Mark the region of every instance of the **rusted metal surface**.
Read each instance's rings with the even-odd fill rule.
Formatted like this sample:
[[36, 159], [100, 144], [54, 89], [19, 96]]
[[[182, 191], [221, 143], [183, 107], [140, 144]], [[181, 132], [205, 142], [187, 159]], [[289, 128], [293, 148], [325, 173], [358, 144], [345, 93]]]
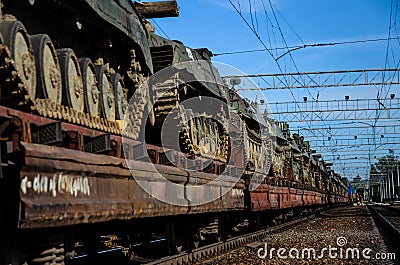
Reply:
[[[136, 181], [132, 179], [129, 182], [129, 196], [135, 203], [135, 217], [148, 217], [158, 215], [165, 215], [165, 213], [174, 214], [187, 214], [207, 212], [213, 212], [239, 209], [243, 209], [243, 182], [236, 183], [238, 179], [227, 176], [223, 176], [221, 180], [215, 180], [219, 176], [200, 172], [188, 171], [173, 167], [161, 165], [153, 165], [137, 161], [129, 161], [131, 171], [135, 179], [140, 180], [140, 184], [145, 186], [159, 197], [165, 199], [169, 196], [175, 196], [178, 203], [187, 206], [179, 207], [165, 203], [161, 203], [157, 200], [143, 191]], [[219, 195], [221, 198], [206, 204], [197, 206], [191, 206], [192, 201], [198, 201], [213, 195]], [[197, 185], [197, 193], [189, 192], [188, 187]], [[167, 185], [167, 181], [184, 185], [176, 186]], [[233, 186], [235, 187], [222, 196], [221, 191], [229, 189]], [[161, 180], [156, 175], [161, 173], [165, 179]], [[213, 180], [213, 185], [204, 186], [204, 184], [210, 183]]]
[[[281, 187], [273, 185], [265, 184], [261, 184], [258, 188], [251, 192], [252, 211], [262, 211], [270, 209], [281, 209], [286, 208], [306, 206], [315, 205], [319, 205], [327, 203], [327, 193], [322, 191], [317, 191], [305, 190], [303, 186], [295, 187]], [[341, 202], [346, 201], [341, 196], [340, 200], [338, 195], [333, 195], [334, 201]]]
[[324, 200], [323, 198], [324, 194], [316, 192], [315, 197], [315, 203], [317, 204], [321, 204], [325, 201]]
[[291, 207], [297, 207], [302, 206], [302, 196], [304, 192], [304, 191], [300, 189], [291, 188], [289, 189], [291, 202]]
[[316, 192], [312, 191], [305, 190], [303, 195], [303, 199], [304, 205], [311, 205], [315, 204], [315, 200]]
[[[19, 141], [31, 143], [32, 142], [31, 131], [31, 127], [43, 126], [56, 123], [56, 120], [12, 109], [0, 105], [0, 116], [6, 118], [10, 119], [10, 123], [13, 127], [13, 150], [17, 150]], [[63, 134], [64, 146], [77, 150], [82, 150], [84, 144], [91, 140], [90, 139], [105, 135], [105, 133], [101, 131], [88, 128], [66, 122], [60, 121], [61, 127]], [[124, 158], [127, 154], [129, 158], [133, 158], [133, 146], [134, 146], [140, 143], [137, 141], [125, 138], [124, 140], [121, 135], [110, 134], [110, 138], [112, 146], [111, 152], [106, 153], [111, 156]], [[146, 147], [152, 162], [157, 164], [162, 162], [160, 159], [160, 154], [166, 151], [163, 148], [148, 144], [145, 144]], [[177, 158], [177, 165], [184, 168], [187, 166], [182, 163], [179, 163], [179, 159], [183, 159], [185, 155], [179, 152], [173, 151]]]
[[291, 200], [289, 192], [289, 188], [287, 187], [282, 187], [278, 190], [280, 190], [280, 195], [281, 193], [280, 200], [280, 208], [290, 208], [291, 206]]
[[[244, 180], [237, 181], [239, 177], [235, 172], [235, 177], [223, 176], [217, 180], [218, 175], [179, 169], [175, 167], [130, 160], [129, 166], [124, 158], [124, 153], [133, 158], [133, 148], [139, 142], [124, 139], [124, 150], [122, 150], [122, 137], [111, 133], [112, 150], [103, 155], [82, 152], [84, 139], [105, 135], [101, 132], [61, 121], [64, 145], [70, 149], [29, 143], [32, 141], [30, 129], [32, 124], [39, 126], [54, 123], [53, 119], [45, 118], [0, 106], [0, 116], [9, 119], [14, 131], [12, 136], [13, 150], [21, 150], [14, 162], [22, 166], [20, 173], [20, 202], [19, 227], [26, 228], [61, 226], [84, 223], [102, 222], [115, 219], [126, 219], [226, 211], [244, 209]], [[250, 193], [253, 211], [258, 211], [321, 204], [328, 201], [328, 194], [309, 190], [303, 186], [282, 178], [267, 177], [260, 173], [254, 173], [253, 178], [265, 184]], [[180, 197], [183, 206], [176, 206], [161, 202], [144, 191], [136, 180], [141, 179], [141, 185], [152, 185], [153, 192], [159, 195]], [[149, 155], [153, 163], [169, 163], [163, 160], [164, 153], [169, 151], [150, 145], [145, 145], [144, 153]], [[199, 206], [192, 206], [193, 202], [216, 194], [221, 198]], [[186, 169], [185, 155], [173, 150], [177, 165]], [[186, 187], [211, 183], [212, 185], [199, 188], [195, 194], [188, 194]], [[344, 202], [346, 198], [335, 193], [331, 193], [330, 202]], [[169, 181], [180, 184], [182, 188], [171, 188], [165, 184]], [[210, 173], [219, 173], [218, 164]], [[165, 180], [160, 181], [156, 174], [161, 174]], [[229, 173], [234, 171], [229, 169]]]
[[268, 195], [269, 185], [267, 184], [261, 184], [255, 191], [251, 192], [251, 196], [252, 208], [253, 211], [263, 211], [271, 208], [271, 204], [269, 200], [269, 193]]
[[[75, 224], [101, 222], [116, 219], [125, 219], [209, 212], [215, 212], [239, 209], [243, 209], [243, 192], [244, 184], [237, 179], [229, 176], [222, 176], [220, 180], [216, 180], [216, 175], [198, 172], [192, 172], [169, 166], [159, 165], [138, 161], [129, 161], [130, 171], [125, 159], [117, 158], [104, 155], [98, 155], [62, 148], [21, 142], [21, 150], [18, 163], [24, 163], [20, 173], [20, 192], [21, 210], [19, 220], [19, 227], [26, 228], [61, 226]], [[153, 191], [158, 194], [182, 196], [182, 206], [176, 206], [159, 201], [144, 191], [137, 180], [143, 185], [152, 185]], [[231, 186], [235, 186], [219, 199], [200, 206], [191, 206], [191, 200], [196, 200], [216, 191], [219, 195], [223, 189], [227, 190]], [[210, 187], [202, 186], [196, 194], [197, 198], [188, 197], [186, 187], [193, 185], [201, 185], [211, 181], [216, 182]], [[169, 190], [166, 185], [167, 181], [184, 184], [183, 195], [180, 190]], [[164, 180], [157, 179], [156, 174], [162, 174]]]
[[20, 174], [21, 179], [20, 188], [21, 211], [20, 218], [20, 227], [24, 228], [52, 226], [60, 226], [81, 223], [88, 223], [104, 221], [115, 219], [127, 219], [133, 216], [133, 204], [128, 197], [128, 179], [130, 175], [124, 164], [124, 160], [101, 155], [97, 155], [56, 147], [25, 143], [21, 143], [23, 150], [23, 167]]
[[[0, 105], [0, 116], [6, 118], [17, 118], [30, 124], [34, 124], [38, 126], [54, 123], [56, 120], [49, 118], [42, 117], [40, 116], [9, 108]], [[105, 133], [100, 131], [87, 128], [81, 126], [65, 122], [62, 122], [62, 131], [74, 131], [79, 132], [88, 137], [96, 137]], [[122, 137], [117, 135], [111, 135], [112, 139], [121, 141]], [[21, 139], [21, 141], [30, 142], [25, 139]], [[29, 137], [27, 133], [24, 137]]]

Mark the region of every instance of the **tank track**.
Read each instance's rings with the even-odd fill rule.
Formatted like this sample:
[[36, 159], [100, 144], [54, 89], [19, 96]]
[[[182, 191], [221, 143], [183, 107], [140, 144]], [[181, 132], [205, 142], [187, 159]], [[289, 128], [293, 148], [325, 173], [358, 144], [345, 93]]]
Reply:
[[[222, 132], [212, 120], [211, 116], [204, 113], [201, 114], [192, 112], [192, 109], [188, 109], [178, 103], [180, 103], [180, 98], [178, 90], [179, 84], [184, 83], [176, 76], [163, 83], [156, 84], [155, 89], [156, 101], [156, 105], [154, 108], [156, 123], [161, 125], [169, 113], [176, 113], [172, 121], [168, 121], [174, 123], [176, 127], [180, 127], [180, 141], [182, 150], [191, 155], [214, 159], [226, 163], [228, 159], [229, 145], [229, 137], [226, 132]], [[205, 147], [204, 145], [200, 143], [199, 138], [210, 137], [217, 136], [215, 155], [211, 156], [206, 154]], [[222, 109], [217, 118], [224, 123], [226, 123], [226, 114]], [[171, 130], [170, 135], [166, 134], [168, 139], [175, 139], [176, 135]], [[212, 124], [215, 131], [211, 131], [211, 127], [206, 125]], [[184, 90], [189, 89], [186, 86]], [[228, 125], [224, 124], [225, 128]]]
[[256, 132], [252, 131], [246, 124], [245, 129], [245, 136], [246, 140], [245, 147], [245, 153], [250, 167], [249, 169], [253, 171], [256, 169], [260, 169], [262, 170], [266, 168], [265, 163], [267, 162], [266, 159], [262, 159], [263, 155], [262, 156], [262, 152], [266, 150], [267, 146], [267, 143], [261, 139], [259, 135]]
[[129, 104], [126, 114], [125, 120], [128, 124], [124, 124], [123, 136], [133, 139], [139, 139], [142, 129], [143, 125], [143, 114], [148, 103], [149, 95], [149, 88], [147, 82], [148, 78], [139, 72], [141, 71], [141, 64], [137, 61], [135, 51], [131, 49], [131, 68], [128, 73], [128, 77], [136, 83], [136, 88], [135, 92], [130, 100], [131, 104]]
[[[172, 127], [180, 127], [180, 141], [183, 145], [182, 148], [188, 153], [192, 155], [195, 154], [194, 151], [193, 142], [190, 136], [190, 130], [189, 125], [187, 121], [186, 112], [185, 108], [181, 105], [179, 105], [180, 98], [179, 97], [178, 88], [179, 84], [177, 75], [174, 78], [170, 79], [165, 82], [156, 84], [154, 87], [155, 96], [156, 100], [156, 106], [154, 107], [155, 117], [155, 123], [161, 125], [164, 121], [168, 115], [175, 114], [171, 122], [173, 123]], [[171, 139], [175, 139], [175, 131], [174, 130], [170, 131], [166, 131], [165, 140]], [[167, 141], [166, 145], [169, 146], [173, 145], [175, 143], [168, 143]]]
[[[138, 139], [142, 130], [144, 117], [150, 93], [148, 85], [139, 86], [146, 82], [147, 78], [141, 71], [141, 65], [136, 59], [135, 51], [131, 50], [131, 65], [127, 77], [134, 82], [136, 90], [128, 107], [124, 121], [109, 119], [94, 115], [80, 109], [67, 106], [66, 103], [50, 98], [35, 98], [35, 92], [29, 93], [29, 89], [22, 78], [26, 71], [19, 72], [12, 59], [12, 54], [6, 45], [1, 41], [0, 69], [2, 94], [1, 101], [14, 108], [35, 114], [47, 118], [59, 120], [116, 135], [120, 135], [134, 140]], [[197, 156], [211, 158], [223, 162], [227, 161], [229, 147], [227, 134], [221, 131], [208, 115], [196, 113], [179, 105], [180, 101], [178, 88], [184, 83], [177, 77], [162, 84], [158, 84], [153, 87], [157, 100], [157, 105], [154, 111], [154, 115], [160, 125], [170, 111], [175, 111], [174, 121], [180, 128], [180, 147], [186, 153]], [[93, 62], [93, 65], [105, 68], [104, 74], [109, 78], [111, 73], [115, 75], [115, 71], [101, 62]], [[215, 139], [214, 147], [206, 146], [210, 143], [199, 142], [200, 137]], [[218, 113], [218, 120], [224, 119], [226, 113]], [[17, 18], [13, 17], [9, 20], [17, 23]], [[215, 147], [210, 156], [205, 154]], [[76, 86], [77, 79], [69, 85]], [[34, 60], [30, 66], [36, 68]], [[82, 93], [80, 97], [87, 97]], [[196, 116], [196, 123], [192, 122]], [[28, 31], [26, 37], [29, 38]], [[106, 103], [102, 102], [105, 107]]]
[[[186, 142], [186, 144], [192, 153], [195, 155], [220, 161], [221, 162], [226, 163], [228, 159], [229, 147], [229, 137], [226, 132], [220, 130], [220, 129], [209, 115], [202, 113], [203, 114], [194, 113], [189, 109], [187, 109], [182, 112], [184, 112], [185, 118], [184, 123], [185, 125], [182, 129], [182, 136]], [[204, 143], [202, 144], [199, 140], [199, 138], [209, 138], [213, 139], [217, 138], [215, 142], [215, 146], [214, 155], [210, 155], [206, 154], [211, 150], [206, 149], [208, 148]], [[220, 121], [224, 122], [225, 115], [221, 114]], [[189, 122], [191, 119], [193, 122], [193, 116], [197, 120], [195, 124]], [[213, 125], [211, 126], [211, 122]]]
[[[143, 115], [146, 106], [149, 91], [147, 86], [143, 85], [134, 93], [133, 98], [127, 112], [127, 116], [124, 124], [120, 121], [113, 121], [86, 113], [77, 111], [67, 106], [55, 102], [50, 99], [31, 98], [28, 94], [24, 84], [21, 80], [11, 57], [8, 47], [2, 42], [0, 45], [0, 74], [3, 76], [1, 85], [3, 94], [1, 99], [12, 99], [14, 107], [48, 118], [59, 120], [112, 134], [119, 135], [133, 139], [138, 139], [142, 125]], [[186, 109], [181, 106], [176, 113], [177, 126], [181, 126], [180, 141], [185, 152], [193, 155], [197, 155], [201, 156], [201, 151], [198, 144], [194, 144], [194, 140], [192, 136], [199, 129], [189, 125], [189, 116], [195, 115], [190, 110]], [[163, 104], [156, 111], [156, 119], [164, 119], [175, 108], [179, 105], [179, 95], [176, 90], [171, 92], [171, 83], [155, 86], [155, 93], [160, 98], [156, 101]], [[217, 155], [213, 158], [226, 163], [228, 150], [227, 137], [224, 133], [219, 135], [223, 137], [218, 137], [218, 146]], [[141, 69], [140, 67], [133, 56], [132, 63], [134, 73]], [[146, 78], [141, 74], [137, 74], [138, 85], [145, 82]], [[197, 117], [208, 118], [203, 115], [195, 113]], [[206, 132], [207, 135], [212, 132]], [[7, 90], [7, 94], [3, 93]]]
[[[14, 105], [21, 107], [25, 106], [29, 107], [32, 112], [41, 116], [65, 121], [71, 123], [84, 126], [102, 131], [119, 135], [122, 135], [122, 129], [120, 124], [115, 121], [110, 121], [103, 118], [91, 116], [90, 114], [78, 112], [66, 106], [53, 102], [49, 99], [34, 99], [27, 95], [24, 84], [22, 82], [16, 69], [8, 48], [1, 40], [0, 49], [0, 68], [2, 95], [3, 100], [13, 96]], [[127, 133], [126, 137], [135, 137], [135, 133]]]
[[218, 147], [216, 157], [218, 158], [225, 163], [228, 162], [229, 156], [230, 145], [229, 144], [230, 140], [230, 136], [229, 136], [227, 131], [229, 127], [229, 121], [225, 118], [228, 116], [224, 109], [222, 109], [221, 112], [217, 115], [223, 126], [223, 130], [224, 131], [220, 132], [220, 136], [218, 139]]
[[[148, 89], [142, 89], [133, 95], [135, 102], [133, 108], [129, 109], [129, 113], [127, 121], [128, 130], [123, 130], [124, 125], [121, 121], [117, 121], [110, 120], [97, 116], [90, 115], [89, 113], [77, 111], [70, 107], [57, 103], [50, 99], [35, 98], [28, 94], [28, 90], [20, 77], [24, 73], [19, 73], [12, 58], [10, 50], [4, 43], [3, 38], [0, 33], [0, 48], [1, 102], [7, 106], [42, 116], [48, 118], [59, 120], [112, 134], [119, 135], [133, 139], [138, 139], [143, 117], [143, 111], [147, 103], [148, 95]], [[146, 80], [143, 74], [139, 74], [140, 66], [139, 62], [135, 61], [135, 57], [133, 54], [132, 61], [132, 72], [136, 72], [137, 87]], [[13, 16], [9, 21], [16, 21]]]
[[[87, 113], [78, 112], [73, 109], [60, 104], [55, 103], [48, 99], [32, 99], [34, 105], [30, 107], [34, 113], [44, 117], [57, 119], [58, 120], [62, 120], [71, 123], [84, 126], [90, 128], [118, 135], [122, 135], [122, 129], [120, 125], [117, 121], [111, 121], [103, 118], [92, 116]], [[135, 135], [131, 134], [132, 135], [124, 135], [130, 137]]]
[[32, 103], [29, 96], [27, 94], [24, 84], [20, 78], [17, 70], [14, 64], [14, 62], [11, 58], [11, 54], [9, 49], [4, 43], [3, 38], [0, 33], [0, 74], [1, 78], [0, 80], [1, 94], [1, 98], [5, 100], [12, 99], [17, 99], [16, 104], [21, 107], [24, 105], [29, 107]]
[[[1, 78], [2, 100], [12, 96], [15, 101], [15, 96], [19, 99], [16, 105], [23, 108], [25, 106], [30, 109], [33, 113], [47, 118], [51, 118], [64, 121], [75, 124], [84, 126], [92, 129], [96, 129], [104, 132], [118, 135], [122, 135], [122, 127], [120, 121], [112, 121], [102, 118], [93, 116], [87, 113], [78, 112], [71, 108], [51, 101], [50, 99], [35, 99], [28, 96], [26, 92], [25, 87], [21, 80], [12, 60], [7, 46], [5, 46], [1, 41], [0, 48], [0, 75], [5, 78]], [[139, 135], [135, 132], [135, 128], [140, 127], [140, 122], [133, 123], [136, 125], [131, 130], [124, 132], [124, 136], [134, 139]], [[145, 95], [141, 92], [134, 96], [139, 99], [138, 102], [144, 102]], [[133, 113], [142, 113], [139, 111], [145, 107], [139, 105]], [[136, 119], [133, 114], [132, 121], [142, 120], [140, 119]], [[8, 93], [4, 95], [5, 91]]]

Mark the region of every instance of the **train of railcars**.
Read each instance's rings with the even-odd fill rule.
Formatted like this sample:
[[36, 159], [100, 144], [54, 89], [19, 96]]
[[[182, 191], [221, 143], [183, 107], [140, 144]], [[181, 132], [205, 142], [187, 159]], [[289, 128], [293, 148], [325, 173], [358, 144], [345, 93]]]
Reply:
[[[234, 234], [274, 224], [313, 211], [326, 205], [337, 205], [348, 201], [346, 183], [315, 153], [301, 136], [289, 133], [288, 124], [267, 118], [261, 123], [254, 115], [258, 110], [227, 85], [199, 81], [185, 84], [183, 77], [196, 74], [190, 69], [180, 69], [177, 65], [183, 62], [203, 60], [209, 63], [206, 75], [212, 80], [222, 79], [210, 62], [211, 53], [206, 49], [190, 49], [178, 41], [171, 41], [156, 35], [148, 18], [179, 15], [176, 2], [134, 3], [127, 0], [70, 1], [40, 0], [5, 0], [1, 2], [0, 45], [0, 111], [1, 145], [0, 195], [1, 264], [99, 264], [102, 260], [102, 253], [117, 252], [128, 259], [134, 257], [139, 245], [145, 246], [155, 241], [163, 241], [170, 254], [194, 248], [200, 245], [225, 239]], [[196, 112], [193, 108], [174, 108], [187, 98], [212, 97], [222, 102], [215, 113]], [[230, 144], [229, 131], [217, 118], [230, 119], [226, 104], [241, 119], [234, 121], [241, 126], [244, 148], [239, 149]], [[174, 112], [175, 127], [179, 127], [179, 148], [169, 148], [161, 143], [161, 130], [169, 112]], [[193, 206], [194, 199], [187, 195], [187, 187], [213, 182], [195, 195], [199, 198], [221, 193], [217, 200]], [[180, 197], [180, 206], [163, 202], [148, 194], [138, 183], [138, 178], [143, 183], [156, 187], [154, 193]], [[159, 78], [153, 85], [143, 86], [155, 73], [170, 66], [175, 74]], [[183, 185], [183, 192], [167, 188], [164, 182], [154, 183], [161, 172], [165, 180]], [[193, 158], [199, 163], [210, 155], [210, 149], [214, 150], [212, 163], [193, 171]], [[232, 156], [234, 163], [227, 166], [227, 159]], [[212, 146], [204, 138], [215, 139]], [[274, 140], [264, 142], [263, 136]]]

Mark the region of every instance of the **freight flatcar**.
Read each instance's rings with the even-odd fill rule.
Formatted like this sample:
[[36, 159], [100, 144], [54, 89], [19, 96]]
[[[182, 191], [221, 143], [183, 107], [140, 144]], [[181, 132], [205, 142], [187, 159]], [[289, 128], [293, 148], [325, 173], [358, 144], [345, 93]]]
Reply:
[[[127, 259], [134, 257], [138, 245], [145, 246], [153, 241], [164, 241], [169, 253], [195, 248], [202, 244], [223, 240], [236, 233], [280, 222], [317, 209], [323, 206], [347, 202], [347, 186], [320, 158], [314, 155], [308, 143], [298, 135], [290, 133], [287, 124], [267, 118], [261, 120], [257, 105], [240, 97], [236, 91], [223, 81], [211, 61], [208, 49], [190, 49], [178, 41], [169, 41], [155, 34], [148, 17], [178, 16], [177, 2], [132, 3], [128, 0], [68, 1], [40, 0], [1, 0], [0, 89], [1, 166], [0, 175], [0, 233], [0, 264], [99, 264], [103, 261], [101, 253], [118, 252]], [[215, 98], [214, 110], [201, 111], [183, 106], [184, 100]], [[181, 67], [194, 61], [200, 68]], [[167, 123], [173, 129], [162, 136]], [[195, 78], [200, 72], [208, 81]], [[156, 75], [168, 67], [166, 75]], [[237, 148], [235, 142], [241, 142], [243, 148]], [[168, 142], [173, 135], [178, 142]], [[168, 203], [168, 198], [173, 198], [175, 203]], [[187, 76], [195, 81], [186, 82]]]

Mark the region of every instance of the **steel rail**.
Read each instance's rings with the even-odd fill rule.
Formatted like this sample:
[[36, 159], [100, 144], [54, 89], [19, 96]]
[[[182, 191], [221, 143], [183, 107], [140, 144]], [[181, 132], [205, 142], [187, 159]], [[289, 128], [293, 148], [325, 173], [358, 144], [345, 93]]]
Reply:
[[296, 226], [315, 217], [314, 215], [311, 216], [292, 221], [284, 224], [248, 234], [235, 237], [229, 239], [224, 242], [220, 242], [212, 244], [195, 249], [190, 252], [186, 252], [171, 256], [162, 258], [145, 264], [148, 265], [157, 265], [161, 264], [166, 265], [171, 265], [186, 264], [190, 262], [196, 262], [205, 257], [209, 258], [217, 256], [250, 243], [252, 243], [263, 239], [272, 232], [276, 232], [282, 229], [287, 229], [287, 228]]

